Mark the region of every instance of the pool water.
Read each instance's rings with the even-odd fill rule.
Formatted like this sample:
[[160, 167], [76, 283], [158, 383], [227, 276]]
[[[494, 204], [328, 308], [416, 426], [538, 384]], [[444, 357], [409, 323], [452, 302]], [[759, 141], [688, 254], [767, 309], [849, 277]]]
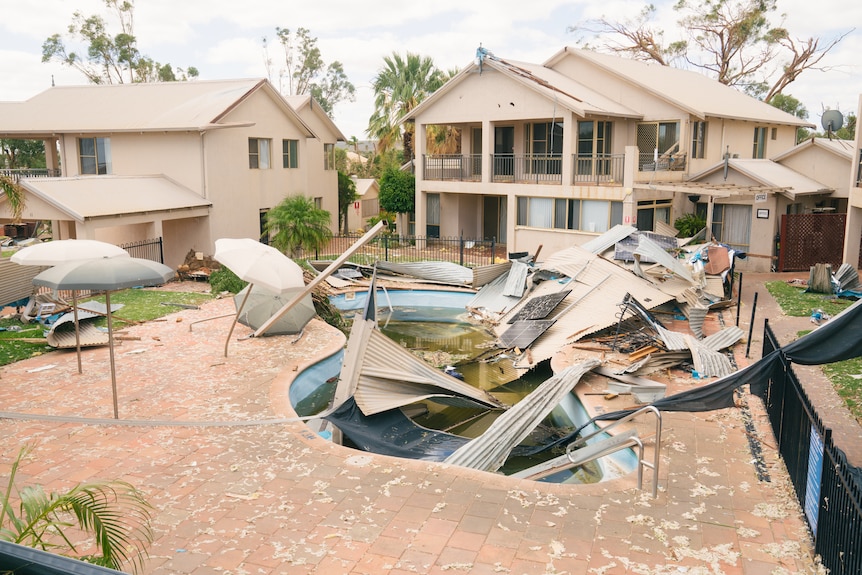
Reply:
[[[378, 324], [383, 333], [437, 367], [453, 364], [467, 382], [486, 390], [504, 403], [512, 405], [527, 395], [539, 384], [553, 375], [546, 362], [513, 382], [504, 363], [510, 360], [472, 361], [493, 349], [493, 336], [482, 327], [468, 322], [464, 306], [474, 295], [469, 293], [416, 290], [390, 291], [378, 293]], [[335, 392], [343, 355], [341, 351], [299, 373], [290, 389], [290, 401], [300, 416], [312, 415], [327, 409]], [[412, 419], [421, 426], [472, 438], [484, 432], [501, 413], [497, 411], [446, 406], [432, 401], [422, 401], [408, 407]], [[541, 481], [573, 483], [591, 483], [621, 476], [636, 468], [636, 455], [630, 450], [623, 450], [612, 456], [547, 477]], [[570, 431], [588, 421], [589, 416], [575, 395], [570, 393], [523, 443], [537, 444]], [[542, 462], [559, 453], [545, 453], [531, 458], [510, 458], [500, 471], [510, 474]], [[365, 308], [365, 293], [359, 293], [350, 299], [343, 295], [332, 297], [333, 304], [347, 315]]]

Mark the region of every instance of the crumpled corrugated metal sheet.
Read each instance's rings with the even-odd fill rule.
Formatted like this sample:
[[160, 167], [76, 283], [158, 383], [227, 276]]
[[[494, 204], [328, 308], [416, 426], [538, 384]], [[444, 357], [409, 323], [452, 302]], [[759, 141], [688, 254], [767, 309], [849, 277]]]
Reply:
[[639, 236], [639, 243], [637, 248], [634, 252], [635, 262], [635, 273], [642, 277], [642, 272], [639, 272], [641, 257], [647, 258], [651, 262], [657, 262], [694, 285], [699, 285], [692, 275], [691, 270], [680, 260], [674, 257], [670, 254], [660, 245], [645, 235]]
[[[517, 368], [527, 368], [551, 357], [565, 345], [617, 323], [620, 306], [626, 293], [631, 293], [650, 310], [673, 299], [670, 295], [663, 293], [647, 281], [637, 277], [628, 270], [577, 246], [573, 246], [555, 253], [538, 267], [540, 272], [555, 273], [560, 279], [543, 281], [531, 291], [531, 296], [547, 295], [564, 288], [573, 290], [556, 308], [548, 318], [557, 321], [531, 345], [529, 355], [518, 360]], [[498, 336], [508, 327], [504, 322], [526, 304], [526, 297], [521, 302], [505, 315], [494, 331]]]
[[607, 250], [623, 239], [637, 232], [637, 228], [630, 226], [620, 225], [616, 225], [609, 230], [582, 245], [581, 248], [595, 254], [599, 254]]
[[504, 464], [512, 449], [525, 439], [574, 387], [583, 375], [592, 368], [600, 364], [599, 360], [589, 360], [582, 363], [571, 366], [545, 381], [528, 395], [496, 419], [483, 434], [458, 449], [445, 459], [446, 463], [487, 471], [496, 471]]
[[728, 357], [703, 345], [692, 336], [686, 336], [687, 342], [692, 355], [692, 361], [696, 370], [701, 377], [723, 377], [736, 371], [730, 361]]
[[431, 261], [402, 263], [379, 261], [375, 264], [379, 269], [427, 280], [454, 285], [470, 285], [473, 280], [473, 272], [469, 268], [450, 262]]
[[507, 313], [521, 301], [521, 297], [507, 296], [503, 294], [508, 280], [508, 271], [481, 288], [465, 307], [469, 310], [478, 312], [482, 314], [488, 319], [495, 320], [505, 313]]

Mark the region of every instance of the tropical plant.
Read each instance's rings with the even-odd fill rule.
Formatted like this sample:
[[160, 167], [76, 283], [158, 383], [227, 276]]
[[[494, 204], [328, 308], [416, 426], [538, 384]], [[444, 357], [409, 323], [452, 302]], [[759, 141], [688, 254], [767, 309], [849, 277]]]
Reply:
[[674, 226], [679, 232], [682, 237], [689, 238], [694, 236], [706, 226], [706, 219], [694, 213], [689, 213], [677, 218], [674, 222]]
[[[12, 466], [0, 510], [0, 539], [18, 544], [53, 552], [62, 550], [77, 554], [70, 530], [82, 531], [92, 536], [98, 555], [78, 556], [81, 560], [119, 570], [124, 563], [130, 563], [135, 570], [142, 568], [147, 555], [146, 547], [154, 540], [151, 528], [151, 507], [141, 492], [128, 483], [120, 481], [80, 483], [67, 491], [46, 493], [41, 485], [29, 485], [19, 489], [16, 484], [16, 475], [21, 462], [32, 449], [25, 446], [20, 451]], [[12, 501], [13, 490], [17, 495], [19, 502], [17, 513]]]
[[13, 222], [17, 223], [20, 222], [25, 204], [25, 198], [23, 188], [12, 177], [0, 174], [0, 190], [6, 195], [9, 205]]
[[427, 97], [445, 83], [446, 77], [445, 73], [436, 67], [430, 57], [424, 57], [408, 52], [405, 58], [396, 53], [384, 58], [384, 65], [372, 81], [375, 98], [375, 110], [369, 121], [368, 134], [378, 140], [378, 149], [381, 153], [394, 145], [399, 139], [403, 143], [405, 161], [413, 160], [412, 124], [406, 123], [402, 134], [400, 120]]
[[271, 244], [278, 249], [289, 254], [294, 259], [299, 259], [301, 250], [314, 250], [324, 247], [332, 237], [332, 232], [330, 228], [330, 213], [316, 206], [313, 200], [301, 195], [287, 196], [281, 203], [268, 211], [265, 227], [271, 238]]
[[228, 268], [224, 266], [216, 270], [212, 271], [209, 277], [209, 281], [212, 294], [218, 294], [226, 291], [235, 294], [239, 293], [248, 283], [240, 278], [232, 271]]

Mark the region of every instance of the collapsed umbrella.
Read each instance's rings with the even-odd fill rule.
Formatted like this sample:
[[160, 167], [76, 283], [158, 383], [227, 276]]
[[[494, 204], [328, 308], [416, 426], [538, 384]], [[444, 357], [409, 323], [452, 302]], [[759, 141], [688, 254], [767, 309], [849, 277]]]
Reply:
[[113, 400], [114, 416], [118, 420], [118, 408], [112, 318], [110, 299], [110, 292], [131, 287], [161, 285], [175, 276], [174, 270], [160, 263], [140, 258], [122, 257], [105, 257], [101, 258], [72, 262], [56, 266], [42, 272], [33, 279], [33, 284], [61, 290], [88, 290], [105, 292], [106, 301]]

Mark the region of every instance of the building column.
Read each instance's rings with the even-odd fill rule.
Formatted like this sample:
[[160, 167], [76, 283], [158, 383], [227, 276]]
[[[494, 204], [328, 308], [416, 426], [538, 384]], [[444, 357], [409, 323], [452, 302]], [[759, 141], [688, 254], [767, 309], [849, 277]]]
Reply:
[[481, 160], [482, 172], [482, 183], [490, 183], [493, 166], [492, 156], [494, 135], [493, 126], [490, 120], [482, 120], [482, 156]]

